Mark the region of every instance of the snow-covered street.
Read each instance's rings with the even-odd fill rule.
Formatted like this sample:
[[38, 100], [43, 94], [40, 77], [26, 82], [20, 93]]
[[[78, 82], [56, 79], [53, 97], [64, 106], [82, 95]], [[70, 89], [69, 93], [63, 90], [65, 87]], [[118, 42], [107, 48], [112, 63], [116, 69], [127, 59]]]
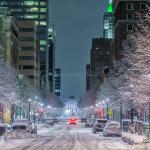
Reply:
[[56, 125], [56, 126], [49, 128], [41, 128], [38, 134], [38, 137], [30, 139], [8, 140], [4, 145], [0, 145], [0, 149], [3, 150], [52, 150], [101, 150], [131, 150], [132, 148], [131, 146], [122, 142], [121, 138], [117, 137], [103, 137], [103, 135], [102, 134], [98, 134], [94, 135], [91, 130], [91, 128], [86, 128], [81, 125], [74, 126], [62, 125]]

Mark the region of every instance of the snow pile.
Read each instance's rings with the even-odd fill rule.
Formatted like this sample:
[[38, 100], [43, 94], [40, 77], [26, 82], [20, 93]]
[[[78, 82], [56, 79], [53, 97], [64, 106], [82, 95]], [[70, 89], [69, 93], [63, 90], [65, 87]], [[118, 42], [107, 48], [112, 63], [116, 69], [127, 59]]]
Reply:
[[29, 132], [22, 130], [16, 130], [18, 131], [14, 131], [9, 133], [8, 132], [7, 139], [24, 139], [33, 138], [37, 136], [38, 135], [34, 135]]
[[135, 144], [142, 144], [145, 138], [145, 136], [135, 134], [127, 133], [122, 133], [122, 140], [127, 143], [132, 145]]
[[0, 145], [4, 144], [4, 136], [0, 136]]

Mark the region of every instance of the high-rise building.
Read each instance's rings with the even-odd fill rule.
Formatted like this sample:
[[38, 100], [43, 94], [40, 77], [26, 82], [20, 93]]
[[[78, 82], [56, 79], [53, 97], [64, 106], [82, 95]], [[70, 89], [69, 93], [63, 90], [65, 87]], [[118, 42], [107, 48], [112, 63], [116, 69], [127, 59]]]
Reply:
[[55, 83], [54, 88], [54, 92], [60, 99], [61, 93], [61, 69], [60, 68], [56, 68], [55, 71], [55, 78], [54, 85]]
[[48, 44], [49, 56], [49, 83], [50, 87], [49, 85], [50, 89], [50, 93], [51, 91], [53, 94], [54, 88], [54, 75], [55, 61], [55, 45], [56, 37], [55, 30], [53, 25], [52, 24], [49, 28], [48, 33], [48, 42], [49, 46]]
[[6, 61], [10, 64], [12, 64], [12, 60], [11, 45], [11, 23], [12, 17], [7, 15], [8, 11], [8, 8], [6, 7], [0, 7], [0, 44], [2, 48], [3, 46], [3, 51], [1, 51], [2, 54], [0, 55], [3, 55]]
[[13, 19], [12, 21], [11, 30], [12, 28], [11, 39], [11, 50], [13, 53], [14, 66], [19, 73], [19, 77], [24, 77], [22, 76], [28, 77], [28, 78], [33, 86], [34, 88], [39, 89], [39, 71], [40, 71], [39, 67], [38, 54], [39, 52], [36, 33], [37, 29], [37, 27], [34, 21], [20, 21]]
[[114, 40], [113, 44], [114, 46], [115, 56], [117, 59], [121, 59], [122, 57], [122, 46], [123, 40], [125, 40], [127, 34], [133, 30], [134, 30], [134, 27], [137, 22], [138, 17], [136, 16], [137, 12], [145, 13], [146, 10], [147, 12], [147, 7], [146, 7], [149, 2], [148, 0], [113, 0], [114, 22]]
[[[35, 22], [37, 26], [37, 39], [39, 40], [40, 46], [40, 70], [41, 82], [45, 84], [47, 83], [47, 84], [49, 83], [45, 81], [48, 81], [48, 72], [50, 72], [46, 69], [50, 68], [46, 65], [50, 65], [48, 63], [49, 58], [48, 49], [48, 13], [48, 0], [0, 0], [0, 6], [7, 7], [9, 8], [10, 14], [16, 18], [18, 20], [30, 20], [35, 21]], [[45, 85], [45, 87], [48, 87], [50, 85]]]
[[90, 64], [87, 64], [86, 67], [86, 91], [89, 91], [90, 89]]
[[112, 59], [110, 47], [111, 39], [100, 38], [96, 38], [94, 39], [93, 39], [92, 43], [92, 47], [90, 57], [90, 89], [91, 91], [95, 91], [99, 89], [100, 84], [103, 80], [104, 71], [106, 68], [107, 67], [111, 66], [111, 61], [112, 63], [111, 57]]
[[113, 37], [113, 15], [112, 2], [110, 1], [107, 8], [107, 12], [104, 13], [103, 20], [103, 37], [106, 38], [112, 39]]

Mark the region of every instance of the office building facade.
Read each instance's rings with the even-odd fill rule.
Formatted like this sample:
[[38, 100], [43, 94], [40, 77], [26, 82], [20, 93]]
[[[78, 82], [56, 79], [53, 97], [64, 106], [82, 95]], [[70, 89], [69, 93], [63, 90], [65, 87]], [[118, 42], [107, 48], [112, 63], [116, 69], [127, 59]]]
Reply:
[[13, 19], [12, 21], [11, 30], [12, 28], [11, 39], [11, 43], [12, 43], [11, 47], [12, 55], [14, 56], [13, 59], [13, 65], [15, 68], [19, 73], [19, 77], [22, 78], [26, 77], [30, 80], [31, 86], [32, 84], [34, 88], [39, 89], [40, 85], [39, 80], [40, 82], [40, 78], [39, 74], [40, 70], [39, 56], [38, 58], [39, 51], [36, 33], [37, 29], [37, 27], [34, 21], [20, 21]]
[[113, 37], [113, 20], [114, 16], [113, 15], [113, 10], [112, 3], [110, 0], [107, 8], [107, 12], [104, 13], [103, 20], [103, 37], [106, 38], [112, 39]]
[[[39, 49], [40, 47], [40, 77], [41, 83], [42, 83], [46, 84], [48, 80], [48, 62], [49, 58], [48, 49], [48, 13], [48, 0], [0, 0], [0, 6], [6, 7], [10, 8], [9, 9], [10, 14], [16, 18], [18, 20], [22, 20], [35, 21], [35, 22], [37, 26], [37, 38], [40, 44]], [[45, 87], [48, 87], [48, 85], [45, 85]]]
[[61, 97], [61, 69], [60, 68], [56, 68], [55, 71], [55, 75], [54, 88], [54, 92], [60, 99]]
[[54, 88], [54, 75], [55, 61], [55, 49], [56, 39], [56, 35], [54, 25], [51, 25], [48, 30], [48, 43], [49, 57], [49, 82], [50, 92], [52, 92], [53, 94]]
[[111, 58], [112, 58], [110, 45], [111, 41], [110, 39], [102, 38], [96, 38], [92, 40], [92, 47], [90, 57], [90, 87], [91, 91], [92, 91], [96, 92], [99, 88], [101, 82], [103, 82], [103, 77], [104, 71], [106, 68], [107, 67], [111, 66], [112, 62]]
[[90, 91], [90, 64], [87, 64], [86, 67], [86, 91]]
[[12, 60], [11, 45], [11, 23], [12, 17], [10, 16], [8, 16], [8, 8], [6, 7], [0, 7], [0, 37], [1, 53], [0, 51], [2, 57], [8, 62], [6, 63], [12, 64]]

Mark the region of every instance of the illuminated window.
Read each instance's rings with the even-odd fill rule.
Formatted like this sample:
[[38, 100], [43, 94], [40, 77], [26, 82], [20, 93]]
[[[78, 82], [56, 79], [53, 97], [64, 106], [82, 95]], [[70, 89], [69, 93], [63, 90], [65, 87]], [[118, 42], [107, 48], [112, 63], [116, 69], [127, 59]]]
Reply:
[[34, 8], [31, 8], [31, 12], [38, 12], [40, 10], [36, 7], [32, 7]]
[[46, 4], [46, 2], [40, 2], [41, 7], [42, 6], [45, 6]]
[[46, 40], [40, 40], [40, 45], [46, 45], [47, 41], [46, 43]]
[[35, 24], [38, 25], [40, 23], [37, 21], [35, 21]]
[[43, 21], [42, 22], [41, 20], [40, 25], [47, 25], [47, 22]]
[[24, 18], [29, 19], [37, 19], [38, 17], [38, 15], [25, 15]]
[[40, 15], [40, 19], [45, 19], [46, 17], [46, 15]]
[[43, 52], [45, 51], [44, 47], [40, 47], [40, 51]]
[[32, 1], [26, 1], [25, 0], [24, 5], [29, 6], [38, 5], [38, 2]]
[[45, 8], [40, 8], [40, 12], [46, 12], [48, 10]]

